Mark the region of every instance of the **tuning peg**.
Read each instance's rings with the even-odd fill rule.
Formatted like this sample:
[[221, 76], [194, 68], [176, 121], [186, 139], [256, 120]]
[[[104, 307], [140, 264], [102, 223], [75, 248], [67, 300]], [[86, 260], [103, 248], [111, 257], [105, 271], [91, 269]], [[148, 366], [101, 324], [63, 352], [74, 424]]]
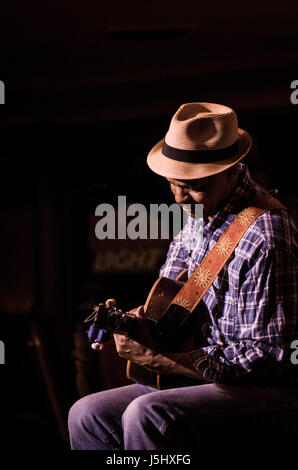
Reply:
[[109, 299], [107, 300], [106, 301], [106, 307], [110, 308], [111, 307], [115, 307], [116, 303], [117, 303], [115, 299]]
[[91, 344], [91, 348], [95, 350], [102, 350], [104, 347], [105, 346], [101, 343], [95, 342]]

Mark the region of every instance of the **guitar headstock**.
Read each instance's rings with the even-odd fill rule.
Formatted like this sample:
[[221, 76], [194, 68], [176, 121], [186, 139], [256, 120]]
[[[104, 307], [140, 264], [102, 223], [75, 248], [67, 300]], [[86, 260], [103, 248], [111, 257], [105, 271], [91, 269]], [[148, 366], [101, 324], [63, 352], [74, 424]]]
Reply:
[[116, 330], [119, 323], [124, 314], [123, 315], [122, 311], [116, 308], [116, 299], [109, 299], [104, 303], [100, 303], [94, 306], [92, 311], [90, 315], [83, 321], [88, 322], [93, 321], [88, 331], [88, 336], [89, 340], [92, 344], [91, 347], [98, 350], [103, 348], [103, 343], [110, 339], [112, 332]]

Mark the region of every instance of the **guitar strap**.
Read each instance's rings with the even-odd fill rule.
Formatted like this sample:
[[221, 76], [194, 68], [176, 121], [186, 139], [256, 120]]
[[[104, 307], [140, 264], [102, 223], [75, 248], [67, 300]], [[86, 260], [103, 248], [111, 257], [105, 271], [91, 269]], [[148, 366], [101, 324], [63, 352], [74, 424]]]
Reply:
[[226, 230], [220, 237], [216, 243], [193, 273], [181, 289], [173, 299], [170, 305], [175, 304], [183, 307], [191, 314], [199, 303], [219, 273], [234, 251], [242, 237], [253, 221], [263, 213], [273, 209], [283, 209], [285, 208], [279, 201], [268, 194], [259, 197], [253, 201], [251, 206], [245, 208], [235, 217]]

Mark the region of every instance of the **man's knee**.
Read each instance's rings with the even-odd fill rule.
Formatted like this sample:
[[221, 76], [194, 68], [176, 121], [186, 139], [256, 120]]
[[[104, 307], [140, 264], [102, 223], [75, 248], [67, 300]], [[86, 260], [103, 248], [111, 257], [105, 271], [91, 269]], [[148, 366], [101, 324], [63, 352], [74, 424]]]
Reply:
[[136, 398], [130, 403], [122, 417], [124, 444], [126, 450], [150, 450], [173, 449], [177, 448], [177, 443], [182, 441], [179, 439], [180, 429], [178, 422], [179, 418], [177, 414], [171, 412], [165, 400], [163, 400], [159, 393], [155, 393]]
[[105, 409], [97, 394], [86, 396], [79, 400], [70, 408], [68, 416], [68, 425], [71, 448], [81, 450], [111, 450], [118, 449], [121, 441], [120, 438], [111, 427], [109, 422], [105, 422], [105, 414], [100, 412]]
[[169, 417], [161, 402], [152, 394], [148, 394], [139, 397], [135, 399], [129, 404], [124, 413], [122, 417], [122, 425], [124, 430], [134, 429], [139, 428], [144, 428], [148, 426], [153, 427], [162, 432], [168, 425]]
[[90, 401], [88, 396], [85, 396], [74, 403], [70, 409], [68, 415], [68, 426], [70, 433], [74, 428], [79, 427], [81, 427], [83, 423], [84, 423], [90, 419], [91, 411], [92, 413], [92, 408], [90, 405]]

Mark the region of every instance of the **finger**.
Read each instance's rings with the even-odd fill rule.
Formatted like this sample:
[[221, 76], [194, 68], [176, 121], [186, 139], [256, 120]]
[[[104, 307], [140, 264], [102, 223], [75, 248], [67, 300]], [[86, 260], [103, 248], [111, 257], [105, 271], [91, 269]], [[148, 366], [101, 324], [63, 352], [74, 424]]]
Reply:
[[116, 300], [114, 299], [108, 299], [107, 301], [106, 299], [105, 305], [106, 303], [106, 307], [111, 308], [109, 307], [114, 307], [116, 304]]
[[121, 349], [121, 336], [119, 335], [114, 334], [113, 336], [115, 344], [116, 349], [118, 353]]
[[130, 338], [124, 335], [114, 334], [114, 340], [117, 345], [121, 346], [125, 345], [129, 345], [132, 341]]
[[144, 306], [139, 306], [137, 309], [136, 316], [139, 318], [144, 318]]
[[118, 335], [114, 334], [114, 338], [116, 350], [118, 354], [122, 357], [126, 354], [130, 354], [132, 349], [132, 344], [131, 340], [127, 340], [123, 335]]
[[128, 311], [127, 312], [127, 313], [136, 314], [137, 310], [137, 308], [134, 308]]

